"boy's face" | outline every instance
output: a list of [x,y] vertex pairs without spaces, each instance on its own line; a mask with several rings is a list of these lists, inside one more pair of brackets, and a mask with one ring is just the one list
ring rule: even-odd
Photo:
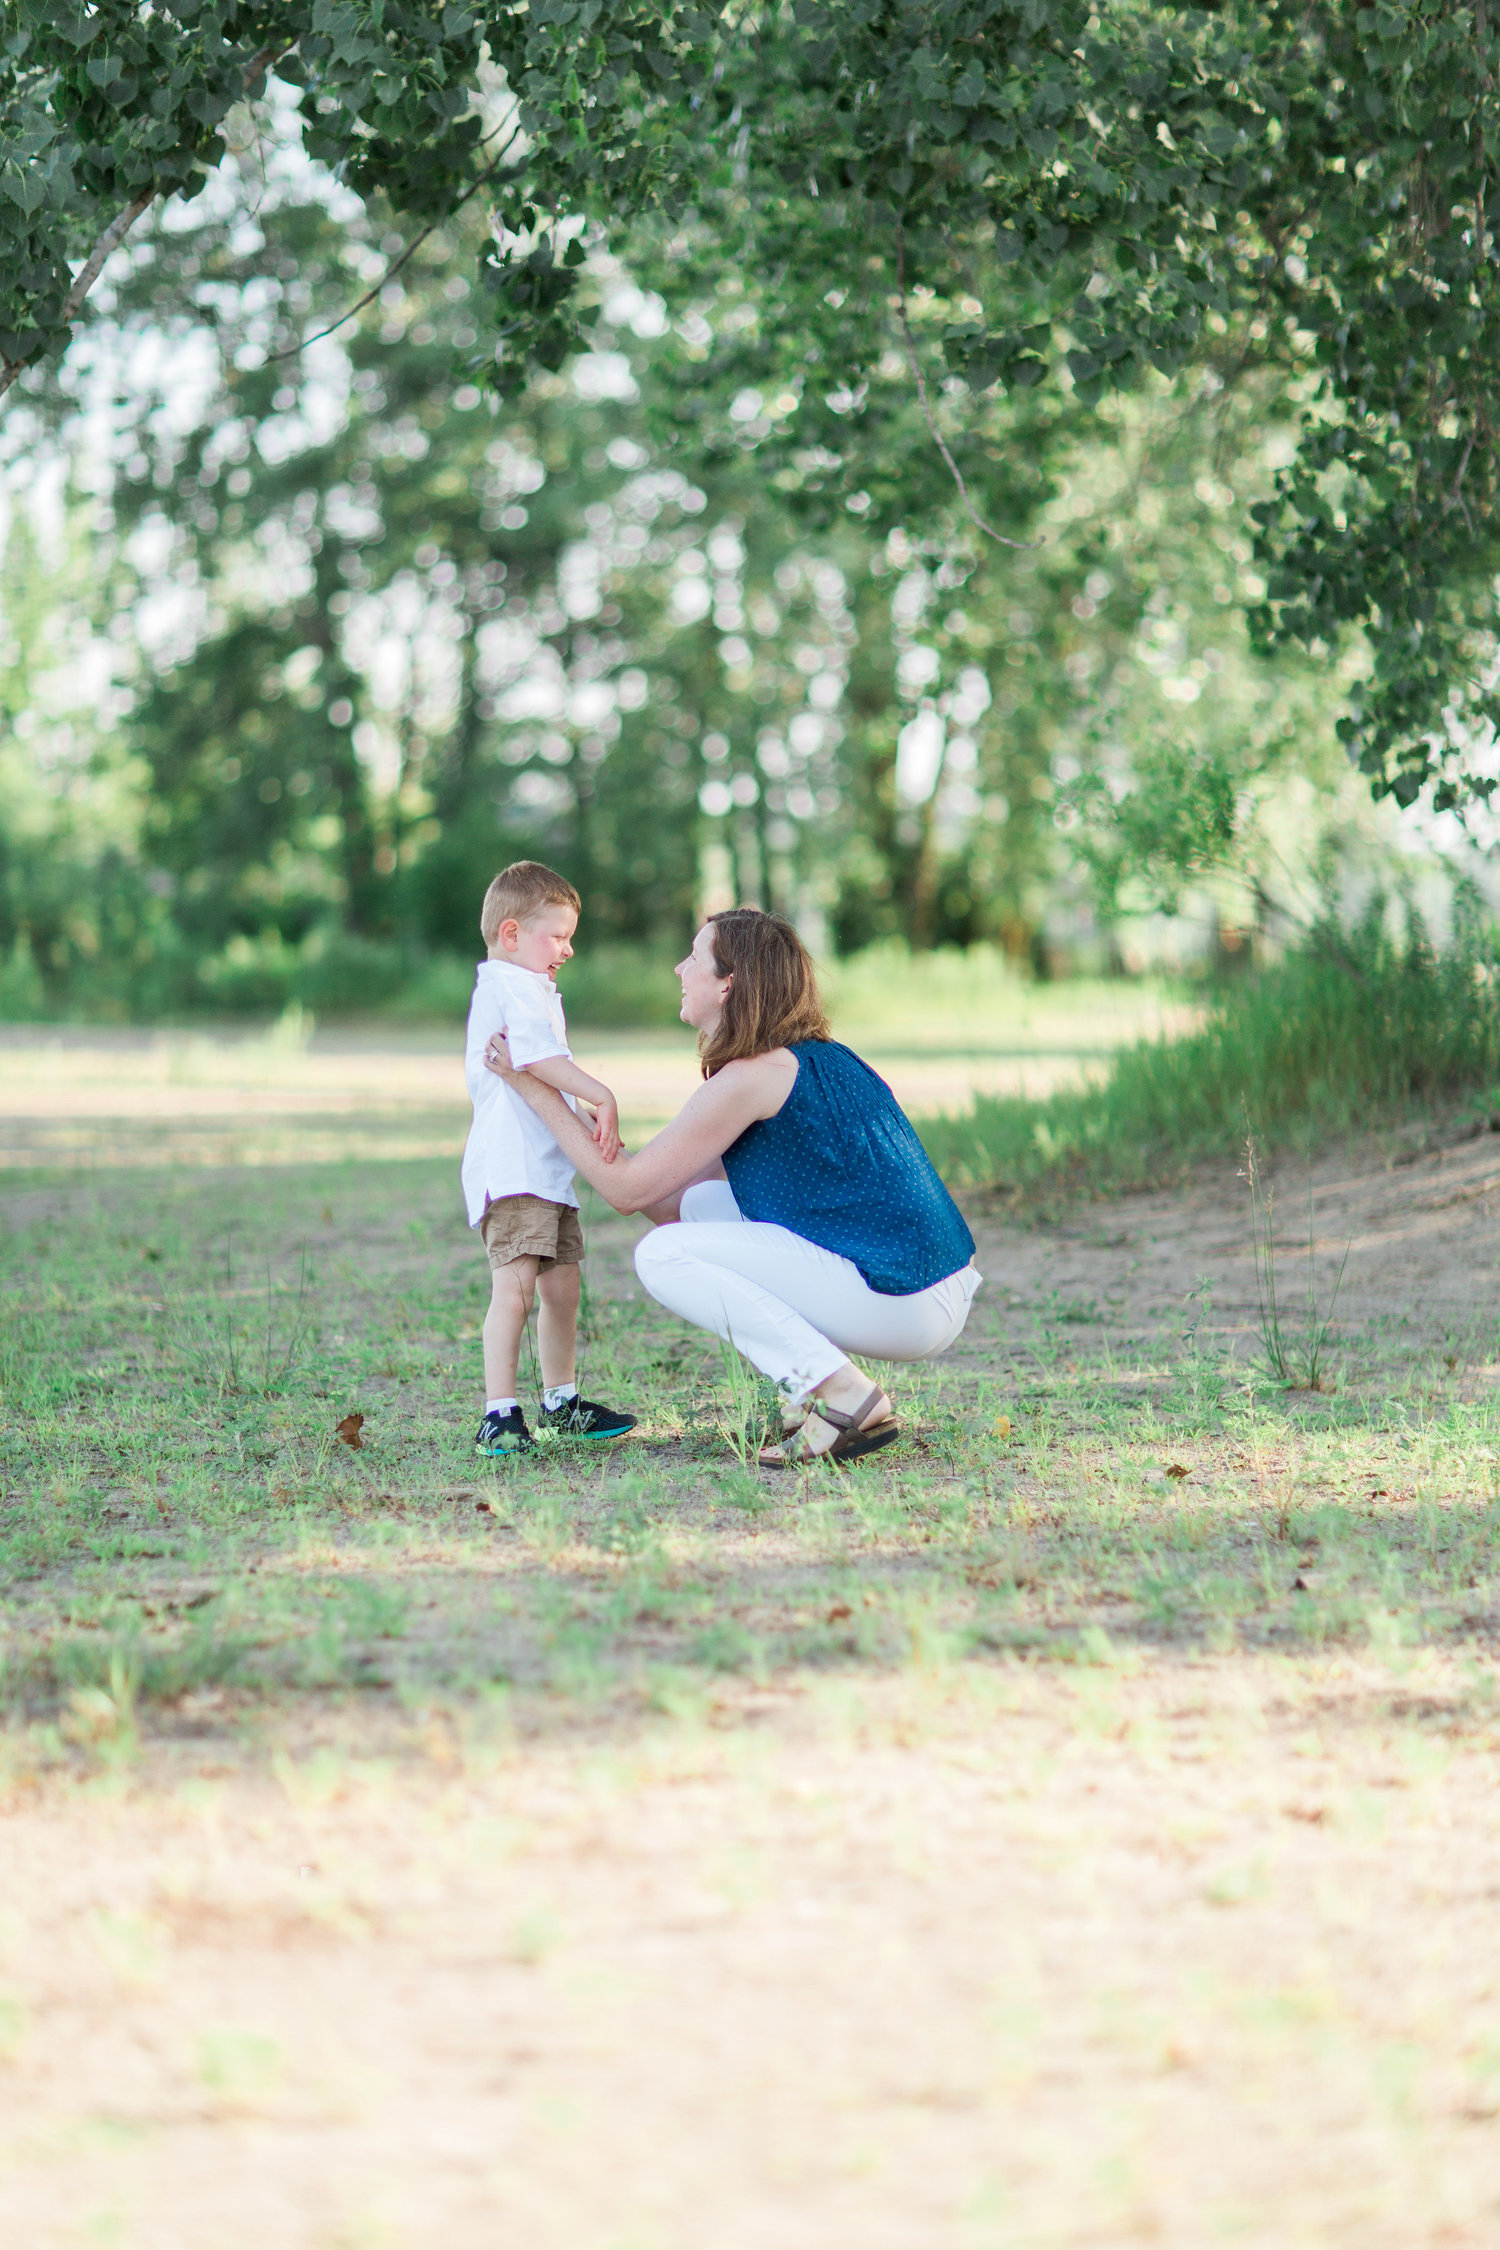
[[572,938],[579,920],[576,911],[564,904],[545,905],[524,919],[508,918],[500,923],[495,945],[490,948],[490,958],[501,958],[532,971],[552,976],[560,965],[573,956]]

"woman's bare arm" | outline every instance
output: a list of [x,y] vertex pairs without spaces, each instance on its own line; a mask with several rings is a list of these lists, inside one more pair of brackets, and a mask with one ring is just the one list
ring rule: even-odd
[[676,1223],[680,1218],[681,1197],[693,1186],[712,1181],[727,1180],[727,1173],[721,1157],[716,1157],[677,1189],[661,1201],[645,1207],[641,1214],[657,1225]]
[[549,1057],[525,1066],[529,1073],[560,1092],[575,1095],[596,1110],[594,1139],[608,1161],[619,1153],[618,1106],[615,1096],[605,1085],[582,1070],[568,1057]]
[[731,1063],[696,1090],[676,1117],[638,1153],[606,1162],[591,1134],[556,1093],[527,1072],[516,1072],[496,1059],[501,1043],[491,1041],[489,1066],[539,1115],[575,1168],[617,1211],[676,1218],[676,1203],[686,1185],[712,1174],[716,1161],[751,1123],[778,1113],[791,1091],[798,1069],[794,1058],[784,1050]]

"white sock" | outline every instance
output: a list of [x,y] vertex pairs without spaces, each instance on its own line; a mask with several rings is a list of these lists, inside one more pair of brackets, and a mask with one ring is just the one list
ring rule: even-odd
[[518,1404],[517,1398],[513,1396],[506,1398],[487,1399],[485,1407],[486,1414],[495,1413],[503,1418],[515,1410]]
[[565,1384],[551,1387],[544,1390],[543,1397],[543,1407],[545,1411],[552,1412],[577,1399],[578,1393],[576,1382],[570,1382]]

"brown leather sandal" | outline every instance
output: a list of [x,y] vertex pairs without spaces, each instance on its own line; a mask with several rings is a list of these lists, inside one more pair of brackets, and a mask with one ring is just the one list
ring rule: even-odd
[[[778,1448],[762,1450],[759,1465],[769,1468],[789,1468],[807,1461],[851,1460],[881,1449],[895,1441],[900,1435],[900,1423],[890,1414],[867,1426],[863,1419],[883,1393],[883,1386],[876,1385],[852,1415],[821,1402],[810,1404],[808,1418],[819,1417],[838,1432],[831,1446],[816,1452],[807,1447],[803,1435],[805,1424]],[[771,1452],[779,1452],[780,1458],[767,1458]]]

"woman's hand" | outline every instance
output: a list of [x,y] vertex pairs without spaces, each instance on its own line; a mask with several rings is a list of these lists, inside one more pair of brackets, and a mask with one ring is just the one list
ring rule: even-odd
[[497,1032],[491,1038],[486,1048],[484,1058],[485,1067],[509,1082],[514,1083],[522,1076],[511,1063],[506,1035],[502,1032]]
[[612,1096],[595,1104],[595,1140],[606,1162],[612,1163],[619,1154],[621,1147],[618,1106]]
[[606,1089],[576,1070],[569,1059],[563,1057],[577,1090],[564,1079],[562,1089],[558,1088],[554,1074],[559,1067],[559,1059],[551,1058],[530,1070],[517,1070],[510,1057],[507,1036],[503,1031],[492,1034],[484,1053],[484,1067],[524,1095],[527,1087],[541,1085],[553,1091],[565,1091],[593,1116],[593,1138],[606,1162],[613,1162],[621,1152],[617,1099]]
[[618,1212],[642,1212],[660,1220],[678,1215],[672,1206],[685,1185],[706,1175],[750,1123],[778,1112],[791,1092],[798,1071],[795,1058],[783,1050],[732,1062],[694,1092],[678,1115],[640,1151],[608,1158],[595,1130],[574,1114],[560,1095],[531,1072],[513,1069],[502,1039],[496,1035],[485,1051],[485,1063],[540,1117],[574,1167]]

